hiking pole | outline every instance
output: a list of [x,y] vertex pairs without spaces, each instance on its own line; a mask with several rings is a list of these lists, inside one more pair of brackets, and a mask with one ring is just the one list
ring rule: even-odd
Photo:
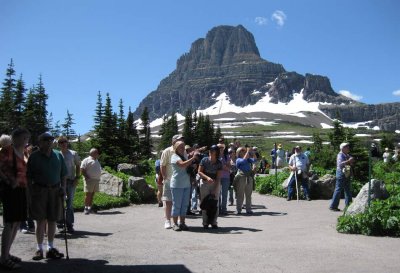
[[64,234],[64,238],[66,250],[66,260],[69,260],[68,246],[67,233],[66,215],[65,201],[64,196],[64,192],[61,196],[62,205],[63,213],[62,212],[63,216]]
[[299,202],[299,197],[298,184],[297,173],[298,169],[297,171],[296,160],[296,154],[294,157],[294,163],[296,170],[294,173],[296,186],[297,202]]

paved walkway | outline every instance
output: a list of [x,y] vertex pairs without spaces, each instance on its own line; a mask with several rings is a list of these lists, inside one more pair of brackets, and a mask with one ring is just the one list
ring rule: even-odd
[[[163,229],[163,211],[155,205],[140,205],[100,212],[95,215],[76,214],[76,234],[68,237],[69,254],[70,260],[33,262],[31,258],[35,250],[34,234],[18,234],[11,252],[23,258],[23,269],[17,272],[53,272],[57,273],[102,272],[118,273],[123,272],[241,272],[363,272],[400,272],[400,239],[339,234],[335,229],[336,220],[339,214],[328,210],[328,201],[294,201],[288,202],[284,199],[253,193],[254,216],[237,216],[232,214],[219,219],[220,230],[203,230],[199,216],[188,219],[187,223],[190,228],[189,232],[178,232]],[[60,237],[56,242],[56,247],[65,252],[64,241]]]

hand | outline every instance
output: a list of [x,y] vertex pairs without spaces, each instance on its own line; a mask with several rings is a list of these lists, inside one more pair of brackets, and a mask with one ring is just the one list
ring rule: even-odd
[[355,160],[353,157],[350,157],[349,161],[348,159],[349,164],[353,164]]
[[73,184],[74,188],[75,187],[77,186],[79,182],[79,178],[75,178]]
[[210,185],[211,184],[215,182],[214,181],[212,178],[208,178],[207,181]]

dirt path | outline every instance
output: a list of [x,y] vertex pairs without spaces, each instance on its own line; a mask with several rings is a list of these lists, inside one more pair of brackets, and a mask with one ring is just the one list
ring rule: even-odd
[[[11,252],[23,258],[23,269],[16,272],[97,272],[109,272],[113,273],[130,272],[299,272],[400,272],[400,261],[399,257],[400,239],[338,234],[334,228],[338,214],[328,210],[328,201],[294,201],[288,202],[284,199],[253,193],[254,216],[237,216],[233,214],[219,218],[219,230],[203,230],[199,215],[186,220],[191,231],[185,232],[177,232],[163,229],[163,211],[155,205],[142,205],[99,212],[95,215],[76,214],[76,233],[68,239],[70,260],[33,262],[31,258],[35,250],[34,234],[18,234]],[[60,237],[55,243],[60,250],[65,251],[64,241]],[[234,206],[227,209],[233,211]]]

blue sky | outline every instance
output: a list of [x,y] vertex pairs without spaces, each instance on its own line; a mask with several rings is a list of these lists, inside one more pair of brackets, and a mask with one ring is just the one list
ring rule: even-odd
[[75,119],[75,130],[82,134],[91,129],[98,91],[110,93],[115,111],[121,97],[127,110],[129,105],[133,111],[146,95],[157,88],[160,81],[175,69],[177,59],[190,49],[191,43],[204,36],[212,28],[219,25],[242,25],[253,33],[261,55],[264,59],[282,64],[287,71],[295,71],[301,74],[309,73],[328,76],[336,93],[343,90],[365,103],[397,102],[400,98],[400,1],[394,0],[291,0],[248,0],[244,1],[220,0],[185,1],[181,0],[151,0],[141,1],[119,0],[59,0],[0,0],[0,63],[1,81],[5,76],[5,71],[12,57],[17,73],[22,73],[27,87],[37,83],[40,73],[49,96],[48,110],[53,113],[54,120],[63,121],[68,109]]

